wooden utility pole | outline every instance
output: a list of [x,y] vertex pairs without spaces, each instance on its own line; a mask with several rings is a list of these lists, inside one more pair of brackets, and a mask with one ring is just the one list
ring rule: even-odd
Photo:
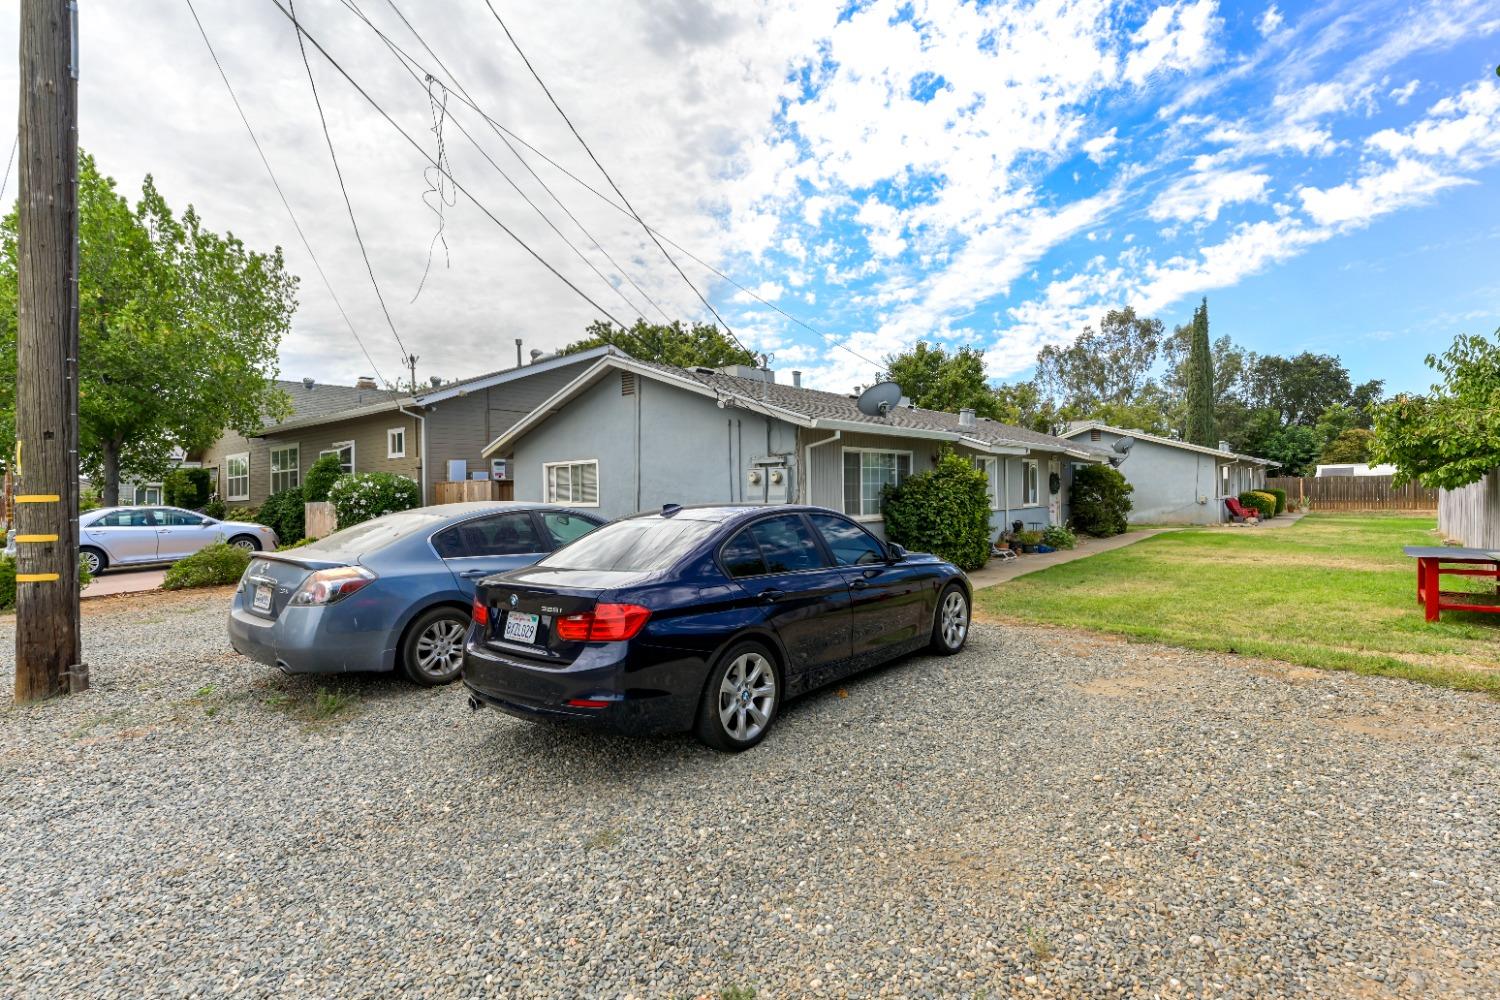
[[78,475],[77,430],[76,4],[67,0],[21,0],[20,41],[18,299],[15,494],[17,559],[16,702],[28,702],[87,688],[87,669],[80,663],[77,533]]

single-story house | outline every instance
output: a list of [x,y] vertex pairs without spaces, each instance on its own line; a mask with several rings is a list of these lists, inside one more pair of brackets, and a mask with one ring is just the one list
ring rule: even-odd
[[388,472],[407,476],[421,484],[424,503],[434,502],[434,483],[467,479],[508,478],[505,467],[484,457],[484,446],[615,348],[602,347],[569,355],[539,357],[527,364],[408,393],[378,388],[372,380],[364,380],[352,387],[305,381],[276,383],[291,398],[292,414],[249,435],[228,432],[200,457],[229,508],[260,505],[272,493],[300,484],[309,467],[322,455],[337,454],[347,472]]
[[839,509],[882,532],[882,488],[932,467],[943,449],[951,448],[985,470],[990,488],[993,527],[997,530],[1017,519],[1035,529],[1068,520],[1068,489],[1074,464],[1106,461],[1107,450],[978,417],[970,411],[947,413],[900,405],[879,416],[862,413],[854,396],[803,388],[795,371],[790,385],[777,381],[774,372],[749,367],[681,368],[610,354],[597,360],[524,417],[497,435],[482,451],[486,458],[506,458],[514,473],[516,499],[567,503],[596,508],[610,518],[671,503],[807,503]]
[[[1086,443],[1106,449],[1118,459],[1118,469],[1133,487],[1131,523],[1182,523],[1215,524],[1228,519],[1224,499],[1265,486],[1267,467],[1275,463],[1270,460],[1233,452],[1225,441],[1214,448],[1088,421],[1070,423],[1061,436],[1071,441]],[[1125,453],[1115,449],[1115,443],[1127,437],[1135,441]]]

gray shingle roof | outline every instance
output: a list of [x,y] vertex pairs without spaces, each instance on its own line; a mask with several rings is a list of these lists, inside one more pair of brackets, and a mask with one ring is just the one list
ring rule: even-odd
[[1014,444],[1048,450],[1092,453],[1106,459],[1112,452],[1089,443],[1073,441],[984,418],[977,419],[973,427],[960,426],[959,414],[911,407],[896,407],[884,416],[869,416],[860,411],[853,396],[728,375],[715,370],[689,369],[632,359],[638,364],[680,377],[687,376],[717,391],[762,402],[809,418],[837,420],[870,425],[872,430],[888,432],[893,428],[908,428],[921,431],[949,431],[998,445]]
[[380,389],[362,389],[349,386],[315,383],[310,387],[299,381],[277,380],[274,385],[287,394],[291,401],[292,413],[285,423],[312,418],[317,418],[349,410],[358,410],[371,405],[386,403],[401,398],[403,394],[397,391]]

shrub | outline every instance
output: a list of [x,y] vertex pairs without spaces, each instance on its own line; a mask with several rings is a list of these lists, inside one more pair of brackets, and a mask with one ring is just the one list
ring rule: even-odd
[[1092,535],[1102,537],[1123,533],[1126,529],[1129,511],[1133,508],[1130,496],[1133,488],[1119,471],[1105,463],[1079,466],[1074,472],[1071,493],[1071,520],[1073,529]]
[[252,556],[248,551],[231,546],[224,542],[216,542],[174,563],[166,572],[162,588],[168,590],[234,584],[242,577]]
[[217,493],[212,493],[201,509],[201,512],[206,516],[218,520],[224,520],[227,515],[227,505]]
[[80,491],[80,512],[84,512],[97,509],[103,505],[101,491],[97,486],[89,485],[82,487]]
[[311,537],[303,537],[295,542],[288,544],[283,544],[278,547],[277,551],[286,551],[301,548],[319,540]]
[[1076,545],[1076,536],[1072,530],[1063,525],[1052,525],[1045,529],[1041,537],[1042,543],[1056,549],[1073,549]]
[[990,554],[989,525],[990,507],[986,475],[969,461],[950,452],[942,455],[933,470],[912,475],[897,487],[887,487],[884,502],[885,529],[888,539],[914,551],[929,552],[968,570],[981,568]]
[[257,523],[263,524],[275,530],[282,545],[295,542],[303,538],[305,526],[305,505],[303,487],[293,487],[271,495],[260,507],[254,516]]
[[1257,511],[1262,520],[1269,519],[1274,516],[1276,505],[1275,497],[1268,493],[1257,491],[1247,491],[1239,495],[1238,499],[1243,506]]
[[211,482],[208,470],[201,468],[176,468],[167,473],[163,481],[163,496],[166,504],[193,510],[199,510],[208,503],[212,494]]
[[1272,495],[1276,502],[1274,512],[1275,515],[1279,515],[1286,511],[1288,507],[1288,498],[1287,491],[1282,488],[1266,488],[1261,491]]
[[328,500],[330,490],[335,481],[344,475],[338,455],[323,455],[313,463],[303,480],[305,498],[306,502],[324,502]]
[[420,491],[416,482],[406,477],[390,473],[366,473],[340,476],[328,492],[328,501],[333,504],[339,529],[390,513],[414,508],[420,504]]

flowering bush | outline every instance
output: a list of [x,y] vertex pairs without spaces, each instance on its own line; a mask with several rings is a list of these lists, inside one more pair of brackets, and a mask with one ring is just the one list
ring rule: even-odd
[[1075,533],[1067,527],[1062,525],[1051,525],[1045,529],[1041,536],[1041,543],[1056,549],[1074,549],[1077,540]]
[[391,473],[344,474],[329,487],[328,500],[334,508],[338,525],[340,529],[390,513],[414,508],[420,504],[420,491],[416,481]]

